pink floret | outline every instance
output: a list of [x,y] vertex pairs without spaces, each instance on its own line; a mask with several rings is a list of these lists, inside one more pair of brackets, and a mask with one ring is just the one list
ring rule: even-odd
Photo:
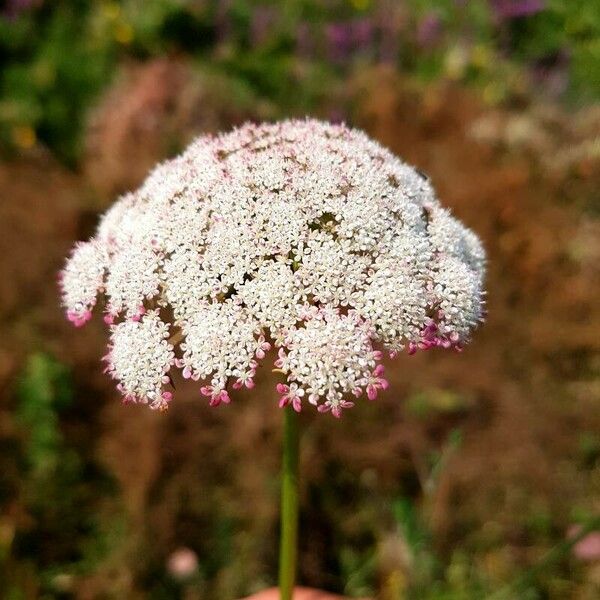
[[92,317],[92,314],[91,310],[87,310],[82,313],[76,313],[72,311],[67,312],[67,319],[76,327],[81,327],[87,323]]

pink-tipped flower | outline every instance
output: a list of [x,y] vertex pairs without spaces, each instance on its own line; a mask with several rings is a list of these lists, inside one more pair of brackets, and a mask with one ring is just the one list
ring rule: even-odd
[[253,379],[255,373],[254,369],[240,376],[232,386],[235,390],[241,389],[244,387],[248,389],[252,389],[255,387],[255,383]]
[[255,353],[256,357],[260,360],[264,359],[267,353],[271,348],[271,344],[268,342],[266,342],[264,336],[260,336],[257,342],[257,349]]
[[142,305],[140,305],[135,313],[131,318],[134,322],[139,322],[146,311],[145,307]]
[[282,408],[290,404],[296,412],[301,412],[302,406],[302,399],[305,393],[303,389],[299,387],[297,383],[291,383],[290,386],[280,383],[276,387],[277,391],[281,396],[279,403],[279,407]]
[[379,364],[374,370],[369,378],[366,386],[367,396],[369,400],[375,400],[377,396],[379,390],[384,390],[388,389],[389,385],[387,380],[383,377],[384,369],[383,365]]
[[173,396],[172,392],[168,391],[165,391],[161,393],[160,398],[158,409],[163,412],[168,410],[169,404],[172,400]]
[[229,404],[231,400],[227,390],[222,389],[217,386],[208,385],[201,388],[201,394],[210,398],[209,406],[216,407],[222,403],[225,404]]
[[274,365],[276,368],[281,369],[285,367],[287,356],[285,350],[281,347],[278,352],[278,358],[275,360]]
[[283,374],[279,402],[300,411],[303,401],[337,417],[364,393],[371,400],[388,387],[381,364],[384,351],[392,357],[407,347],[409,353],[432,348],[461,348],[484,315],[483,282],[486,257],[478,238],[440,205],[429,180],[358,130],[311,120],[296,120],[264,125],[247,124],[225,135],[199,137],[179,156],[158,166],[139,189],[122,197],[103,217],[93,239],[76,245],[58,279],[68,319],[78,327],[88,321],[101,293],[110,337],[106,371],[118,382],[120,393],[129,401],[163,410],[171,403],[171,369],[179,369],[184,378],[203,382],[202,391],[212,406],[230,403],[229,389],[253,389],[258,366],[273,346],[276,351],[275,370]]
[[114,315],[110,313],[106,313],[103,318],[105,324],[109,325],[113,325],[115,320],[115,315]]
[[67,313],[67,317],[70,322],[72,322],[75,327],[81,327],[87,323],[92,317],[92,313],[91,310],[85,310],[79,313],[70,311]]

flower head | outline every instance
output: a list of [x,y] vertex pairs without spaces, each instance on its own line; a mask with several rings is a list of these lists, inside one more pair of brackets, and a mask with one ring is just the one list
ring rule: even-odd
[[381,363],[383,350],[393,355],[406,348],[409,353],[434,347],[460,349],[483,316],[484,252],[478,238],[441,207],[428,180],[361,132],[342,126],[308,120],[259,125],[249,124],[219,137],[200,137],[181,155],[155,168],[140,189],[121,198],[104,216],[93,239],[76,246],[62,273],[61,284],[67,316],[77,327],[90,319],[99,291],[104,297],[105,320],[111,332],[106,370],[115,378],[125,399],[164,409],[171,400],[171,372],[179,368],[184,378],[200,381],[201,392],[214,405],[230,402],[229,389],[252,388],[257,368],[273,345],[278,351],[275,367],[287,378],[277,386],[281,407],[289,404],[299,411],[306,403],[337,416],[363,393],[371,400],[388,387]]

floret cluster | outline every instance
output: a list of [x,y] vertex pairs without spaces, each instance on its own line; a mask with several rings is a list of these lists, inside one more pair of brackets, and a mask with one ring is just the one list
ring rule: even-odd
[[410,353],[435,347],[460,349],[484,314],[483,285],[485,254],[477,237],[441,207],[427,178],[361,132],[344,126],[308,120],[259,125],[249,124],[224,135],[199,137],[179,156],[156,167],[139,190],[124,196],[104,215],[92,240],[76,245],[61,275],[63,302],[69,319],[78,327],[88,321],[101,294],[105,320],[111,332],[106,364],[125,399],[163,410],[172,399],[172,375],[175,369],[196,382],[211,404],[229,403],[231,389],[252,388],[258,366],[273,346],[277,353],[274,368],[286,379],[277,385],[281,406],[290,405],[298,412],[306,403],[337,416],[363,393],[371,400],[387,385],[381,362],[385,351],[393,356],[404,348]]

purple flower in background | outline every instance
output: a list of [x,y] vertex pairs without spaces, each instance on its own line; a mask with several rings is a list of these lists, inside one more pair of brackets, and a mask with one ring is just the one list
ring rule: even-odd
[[331,23],[326,27],[325,32],[329,59],[333,62],[338,63],[343,63],[355,53],[372,47],[374,36],[374,27],[372,22],[368,17],[351,21],[335,23]]
[[32,8],[34,8],[42,4],[43,0],[7,0],[0,12],[1,15],[8,19],[15,19],[23,13]]
[[276,9],[266,6],[254,8],[251,22],[250,31],[250,37],[252,46],[258,46],[264,43],[268,38],[269,33],[273,30],[277,15]]
[[493,9],[496,16],[501,19],[508,19],[526,16],[541,12],[545,7],[545,0],[490,0]]
[[330,122],[337,124],[343,124],[348,120],[347,115],[341,107],[337,107],[330,110],[328,116]]
[[368,47],[372,44],[374,36],[374,27],[372,21],[368,18],[361,18],[363,19],[358,19],[353,22],[353,26],[354,42],[359,49]]
[[351,23],[331,23],[326,26],[325,30],[325,34],[327,42],[327,49],[329,60],[335,63],[343,63],[349,55],[353,45],[353,33]]
[[440,39],[443,29],[443,24],[438,13],[434,11],[430,11],[420,21],[417,28],[417,32],[416,36],[418,45],[424,48],[429,48],[435,45]]

